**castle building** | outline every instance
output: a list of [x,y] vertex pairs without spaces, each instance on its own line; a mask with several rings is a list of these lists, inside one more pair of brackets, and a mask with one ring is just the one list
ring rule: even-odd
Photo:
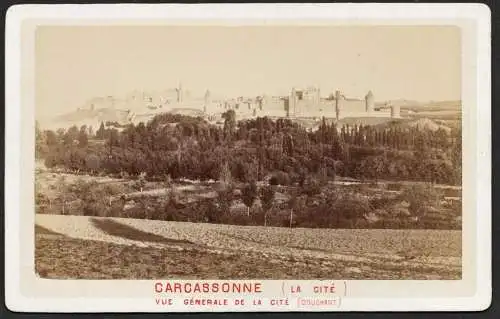
[[286,97],[283,99],[285,112],[287,118],[290,117],[290,113],[291,107],[290,105],[291,97]]
[[311,86],[306,89],[302,91],[301,92],[300,100],[303,100],[312,102],[314,104],[318,104],[320,101],[320,89],[312,86]]

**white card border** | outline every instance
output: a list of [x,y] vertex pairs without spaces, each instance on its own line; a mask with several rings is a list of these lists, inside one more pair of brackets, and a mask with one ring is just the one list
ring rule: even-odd
[[13,311],[58,311],[81,312],[110,311],[126,312],[137,311],[150,311],[135,300],[76,299],[66,300],[61,304],[60,299],[27,298],[21,294],[19,285],[20,257],[19,219],[21,195],[21,180],[20,176],[22,159],[20,126],[24,125],[21,116],[21,85],[20,81],[21,57],[20,44],[21,40],[20,27],[23,20],[35,18],[52,19],[73,18],[94,20],[99,19],[173,19],[181,17],[185,19],[229,19],[233,21],[240,19],[288,19],[341,19],[381,19],[394,20],[396,16],[402,20],[413,19],[471,19],[477,21],[477,106],[475,115],[480,122],[473,133],[476,138],[477,158],[476,174],[477,178],[477,212],[483,215],[477,221],[477,264],[477,294],[470,298],[436,298],[400,299],[396,304],[393,299],[344,299],[341,311],[360,310],[364,311],[433,310],[484,310],[490,305],[491,299],[491,137],[491,76],[490,11],[487,6],[479,4],[333,4],[315,4],[303,5],[297,4],[199,5],[174,5],[120,4],[116,5],[17,5],[8,9],[6,20],[6,110],[5,212],[5,282],[6,306]]

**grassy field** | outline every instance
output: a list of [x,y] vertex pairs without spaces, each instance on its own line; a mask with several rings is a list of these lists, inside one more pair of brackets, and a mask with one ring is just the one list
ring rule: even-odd
[[[50,201],[43,214],[36,214],[35,239],[35,264],[37,273],[43,278],[122,279],[161,279],[165,278],[198,279],[422,279],[450,280],[461,278],[461,230],[395,229],[341,229],[289,227],[241,226],[230,224],[212,224],[201,221],[193,222],[148,219],[143,210],[156,203],[167,200],[172,187],[187,210],[192,209],[189,203],[217,196],[214,182],[177,181],[168,188],[161,182],[147,182],[141,192],[134,189],[133,180],[62,173],[40,169],[37,173],[37,191]],[[102,215],[81,216],[81,200],[63,189],[61,183],[70,188],[83,182],[95,182],[90,189],[95,191],[99,186],[98,197],[104,207],[111,207],[121,201],[116,210],[117,215]],[[392,197],[399,192],[404,183],[374,182],[361,182],[345,179],[324,187],[333,187],[371,198],[378,196]],[[278,204],[287,200],[290,187],[278,187],[275,200]],[[240,209],[246,217],[246,209],[239,198],[235,198],[230,212],[237,214]],[[461,189],[440,185],[434,186],[446,189],[450,196],[460,196]],[[63,193],[66,207],[62,213],[59,201]],[[108,187],[112,188],[109,193],[100,193]]]
[[146,220],[79,216],[37,215],[35,231],[36,238],[35,261],[37,274],[45,278],[127,279],[159,279],[163,278],[204,279],[397,279],[461,279],[461,234],[457,231],[399,230],[370,230],[288,229],[269,227],[251,227],[227,225],[182,223]]

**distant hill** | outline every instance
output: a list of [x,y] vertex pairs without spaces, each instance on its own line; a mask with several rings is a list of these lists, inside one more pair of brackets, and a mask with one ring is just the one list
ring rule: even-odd
[[388,117],[348,117],[340,119],[337,123],[337,126],[347,125],[351,126],[356,125],[369,125],[371,126],[382,125],[389,123],[387,122],[404,121],[403,119],[396,119]]
[[54,120],[58,122],[76,122],[89,119],[95,119],[99,121],[107,121],[126,122],[128,115],[130,112],[126,110],[113,109],[109,108],[104,108],[96,110],[80,109],[76,111],[64,114],[57,117]]
[[413,100],[400,99],[397,99],[393,100],[389,100],[379,104],[390,105],[400,106],[400,108],[417,107],[419,107],[425,104],[425,102]]
[[376,103],[376,107],[388,107],[392,105],[399,106],[401,110],[424,111],[434,111],[460,110],[462,105],[461,100],[430,101],[421,101],[401,99],[396,99]]
[[174,108],[170,110],[169,113],[175,114],[179,114],[189,116],[197,117],[204,116],[205,114],[202,110],[194,108]]
[[424,103],[418,106],[410,106],[405,109],[411,110],[418,113],[423,112],[432,112],[453,111],[460,112],[462,108],[462,102],[460,101],[429,101],[431,102]]
[[39,120],[41,127],[48,129],[68,128],[74,125],[78,127],[85,125],[94,127],[98,127],[102,123],[111,122],[115,122],[122,124],[130,123],[130,119],[133,113],[128,110],[108,108],[101,108],[97,109],[80,109],[57,116],[51,119]]
[[417,128],[423,130],[438,131],[436,130],[442,129],[448,132],[451,132],[451,127],[426,118],[421,118],[417,119],[406,119],[390,120],[384,123],[381,123],[375,126],[379,128],[390,127],[395,127],[403,129],[412,128]]

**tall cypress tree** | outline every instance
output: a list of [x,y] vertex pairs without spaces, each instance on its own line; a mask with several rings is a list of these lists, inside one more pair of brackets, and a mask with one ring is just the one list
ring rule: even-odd
[[263,169],[264,151],[263,146],[264,140],[263,119],[261,118],[257,118],[258,126],[259,141],[258,154],[258,180],[262,180],[263,176]]

